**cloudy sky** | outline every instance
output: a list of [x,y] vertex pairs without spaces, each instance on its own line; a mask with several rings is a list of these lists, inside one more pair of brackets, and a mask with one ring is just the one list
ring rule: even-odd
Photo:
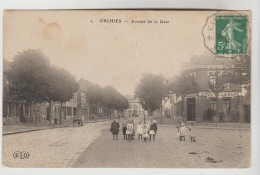
[[[176,74],[181,68],[182,63],[187,61],[194,55],[200,55],[206,52],[210,53],[205,47],[203,43],[202,29],[206,22],[206,19],[214,12],[182,11],[171,12],[169,11],[82,11],[70,11],[61,10],[57,11],[6,11],[4,17],[4,58],[12,62],[14,55],[27,49],[39,49],[50,59],[51,63],[57,66],[65,68],[78,78],[83,78],[103,86],[110,85],[114,86],[117,90],[125,95],[134,93],[134,89],[142,74],[147,73],[160,74],[170,77]],[[108,19],[116,19],[121,20],[121,23],[108,23],[100,22]],[[132,20],[139,21],[145,21],[146,23],[131,23]],[[159,23],[147,23],[148,20],[155,21]],[[160,20],[169,21],[169,23],[160,23]]]

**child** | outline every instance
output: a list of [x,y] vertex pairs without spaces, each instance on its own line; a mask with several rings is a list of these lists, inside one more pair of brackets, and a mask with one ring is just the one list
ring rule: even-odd
[[189,129],[189,133],[191,141],[192,142],[196,142],[195,137],[196,137],[195,134],[196,136],[195,131],[195,122],[191,122],[190,125]]
[[127,128],[126,133],[128,142],[131,138],[132,141],[133,135],[134,125],[132,121],[129,121],[129,123],[127,123]]
[[118,135],[120,126],[118,121],[114,120],[111,125],[111,126],[110,130],[113,136],[113,140],[115,140],[115,137],[117,141],[118,139]]
[[179,135],[180,141],[185,141],[185,138],[187,134],[187,128],[186,128],[184,123],[182,122],[181,122],[179,130]]
[[143,127],[143,125],[141,121],[137,123],[137,129],[138,139],[142,138],[140,139],[142,139]]
[[122,128],[124,139],[125,140],[127,135],[126,134],[127,126],[127,122],[125,118],[124,119],[122,123]]
[[143,125],[143,129],[142,127],[143,131],[142,136],[144,138],[144,142],[146,142],[149,136],[148,131],[149,133],[149,127],[147,123],[145,122]]
[[150,130],[149,132],[150,138],[150,142],[151,140],[152,135],[153,137],[153,141],[155,141],[155,136],[157,132],[158,129],[157,128],[156,120],[153,120],[153,122],[150,126]]

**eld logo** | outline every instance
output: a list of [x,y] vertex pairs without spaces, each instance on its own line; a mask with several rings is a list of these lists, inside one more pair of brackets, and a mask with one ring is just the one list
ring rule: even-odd
[[14,159],[18,159],[16,158],[21,159],[28,159],[30,155],[29,152],[23,151],[17,151],[13,153],[13,155]]

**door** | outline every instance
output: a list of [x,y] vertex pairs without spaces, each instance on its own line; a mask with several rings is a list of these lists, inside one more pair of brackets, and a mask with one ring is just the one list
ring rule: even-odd
[[244,109],[244,120],[246,123],[250,123],[251,122],[250,118],[251,120],[251,116],[250,111],[251,113],[250,109],[250,105],[243,105]]
[[195,121],[196,117],[195,110],[195,98],[187,98],[187,121]]

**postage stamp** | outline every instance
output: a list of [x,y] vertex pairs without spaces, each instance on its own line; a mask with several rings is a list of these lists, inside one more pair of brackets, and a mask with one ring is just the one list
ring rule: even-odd
[[219,12],[219,13],[213,15],[213,16],[209,17],[207,22],[203,29],[203,34],[206,47],[210,50],[215,54],[219,56],[229,57],[233,57],[237,55],[248,55],[250,50],[249,46],[250,41],[249,40],[250,28],[249,21],[247,13],[238,13],[234,12],[224,13]]

